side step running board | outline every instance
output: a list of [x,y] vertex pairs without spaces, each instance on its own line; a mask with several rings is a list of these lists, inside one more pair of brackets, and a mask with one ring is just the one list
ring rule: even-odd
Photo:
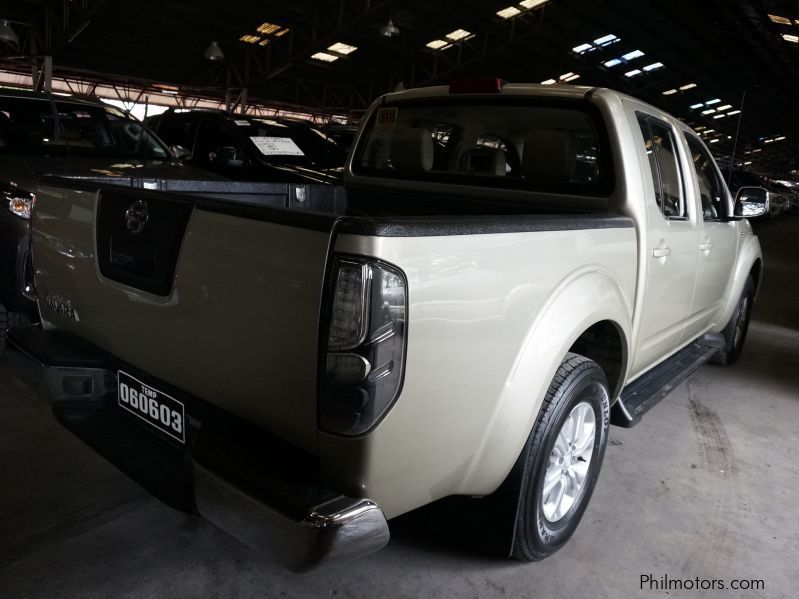
[[637,424],[641,417],[694,372],[707,362],[717,352],[719,348],[694,342],[687,346],[628,385],[623,389],[620,398],[612,408],[611,424],[618,426],[629,428]]

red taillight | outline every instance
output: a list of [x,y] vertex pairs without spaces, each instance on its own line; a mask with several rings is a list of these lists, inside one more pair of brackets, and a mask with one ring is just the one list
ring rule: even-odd
[[506,82],[499,78],[478,78],[476,79],[467,79],[452,81],[449,87],[449,93],[453,94],[458,93],[499,93]]

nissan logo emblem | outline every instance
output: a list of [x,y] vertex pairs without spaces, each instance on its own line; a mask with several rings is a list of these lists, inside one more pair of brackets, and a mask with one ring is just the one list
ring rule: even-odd
[[125,213],[125,225],[128,231],[135,235],[140,233],[146,225],[149,219],[149,215],[147,203],[142,200],[137,200],[129,206]]

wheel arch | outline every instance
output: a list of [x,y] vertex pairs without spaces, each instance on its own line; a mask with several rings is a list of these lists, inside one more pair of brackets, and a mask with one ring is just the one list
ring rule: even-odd
[[608,378],[611,403],[616,399],[626,377],[631,329],[632,304],[622,283],[608,271],[595,269],[586,269],[565,280],[535,316],[508,376],[485,432],[476,449],[461,487],[461,493],[478,495],[489,494],[499,487],[517,461],[537,420],[544,398],[555,375],[567,353],[578,353],[598,363]]

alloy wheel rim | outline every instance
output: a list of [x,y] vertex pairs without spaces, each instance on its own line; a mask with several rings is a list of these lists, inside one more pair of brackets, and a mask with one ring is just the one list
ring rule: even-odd
[[596,419],[592,405],[585,400],[575,405],[562,425],[550,454],[542,488],[542,509],[545,519],[550,522],[556,522],[565,516],[578,500],[585,485],[591,462],[596,435]]

